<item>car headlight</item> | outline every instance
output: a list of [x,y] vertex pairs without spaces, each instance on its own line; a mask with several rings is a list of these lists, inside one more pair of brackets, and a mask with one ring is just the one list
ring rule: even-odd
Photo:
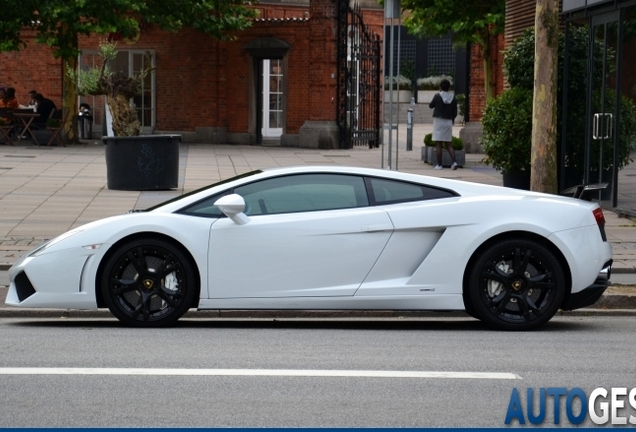
[[38,256],[52,246],[84,230],[71,230],[55,238],[48,241],[31,251],[27,256],[32,257]]

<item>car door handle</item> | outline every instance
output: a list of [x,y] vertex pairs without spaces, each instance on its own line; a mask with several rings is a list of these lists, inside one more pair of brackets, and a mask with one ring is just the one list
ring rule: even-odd
[[380,224],[374,224],[363,226],[361,230],[363,232],[371,232],[388,231],[392,231],[393,229],[393,225],[389,223],[382,223]]

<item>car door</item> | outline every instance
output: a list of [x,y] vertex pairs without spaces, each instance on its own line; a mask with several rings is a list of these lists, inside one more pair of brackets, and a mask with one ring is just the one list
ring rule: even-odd
[[359,176],[326,173],[291,175],[262,180],[234,189],[234,193],[243,197],[246,203],[245,213],[249,219],[248,223],[240,226],[228,218],[220,218],[211,226],[209,254],[209,298],[337,296],[351,296],[364,280],[390,238],[393,226],[385,210],[370,207],[363,178]]
[[367,182],[372,194],[372,203],[379,209],[384,209],[389,214],[394,226],[394,231],[382,254],[355,295],[361,297],[395,296],[399,295],[418,296],[435,294],[436,290],[427,285],[425,281],[414,281],[413,277],[442,236],[449,219],[445,205],[457,200],[458,196],[454,191],[416,183],[378,178],[368,178]]

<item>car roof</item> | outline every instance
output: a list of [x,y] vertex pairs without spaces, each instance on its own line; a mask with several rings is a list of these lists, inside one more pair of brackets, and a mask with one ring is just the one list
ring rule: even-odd
[[553,199],[571,199],[563,197],[496,186],[459,180],[428,176],[385,169],[348,166],[340,166],[305,165],[301,166],[269,167],[240,175],[235,178],[224,180],[215,185],[211,185],[164,203],[152,208],[153,211],[172,212],[226,189],[240,185],[248,179],[249,182],[282,175],[289,175],[307,173],[320,173],[351,174],[391,179],[429,185],[435,187],[452,190],[462,197],[496,196],[500,198],[505,196],[518,198],[523,197],[549,197]]

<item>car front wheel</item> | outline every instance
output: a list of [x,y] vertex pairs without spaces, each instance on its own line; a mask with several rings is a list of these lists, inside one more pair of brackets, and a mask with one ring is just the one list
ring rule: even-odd
[[552,252],[538,242],[525,239],[509,239],[493,244],[481,253],[471,270],[468,290],[470,305],[479,319],[496,328],[507,330],[529,330],[541,326],[553,317],[562,303],[566,290],[566,280],[561,265]]
[[104,301],[114,316],[127,325],[139,327],[159,327],[174,324],[191,306],[196,292],[195,273],[191,260],[177,247],[161,239],[145,238],[132,241],[121,245],[110,255],[104,267],[101,284]]

